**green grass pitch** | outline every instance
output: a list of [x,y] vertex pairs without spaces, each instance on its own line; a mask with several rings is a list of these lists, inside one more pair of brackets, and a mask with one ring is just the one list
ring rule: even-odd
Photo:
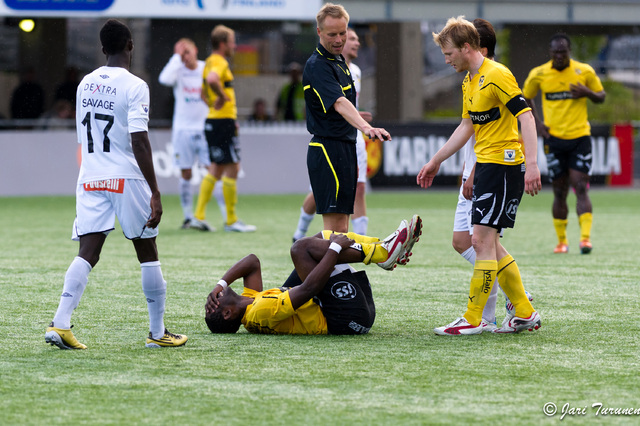
[[[82,300],[72,319],[75,335],[89,347],[87,351],[62,351],[44,343],[44,331],[57,306],[66,269],[78,250],[70,238],[75,209],[73,197],[0,198],[0,411],[3,424],[151,424],[190,425],[303,424],[307,425],[544,424],[559,422],[563,409],[575,409],[564,417],[564,423],[637,424],[640,415],[599,415],[591,404],[602,403],[603,407],[640,409],[638,392],[640,279],[638,254],[640,191],[593,188],[594,219],[592,255],[579,255],[575,197],[570,194],[569,255],[552,255],[556,240],[550,216],[551,194],[548,186],[538,197],[523,196],[515,229],[507,231],[502,243],[517,260],[525,283],[543,320],[541,329],[533,333],[452,337],[435,336],[432,330],[457,318],[465,309],[472,267],[451,248],[451,231],[457,194],[454,189],[398,192],[375,191],[368,195],[369,234],[384,237],[395,229],[400,220],[418,212],[424,219],[424,232],[408,265],[389,273],[375,266],[366,267],[373,287],[378,318],[367,336],[273,336],[248,334],[243,329],[235,335],[215,336],[209,333],[203,320],[205,297],[229,265],[252,251],[260,257],[266,286],[278,286],[292,269],[288,251],[303,195],[269,196],[239,196],[239,216],[259,229],[255,234],[206,233],[179,229],[182,219],[177,196],[166,196],[158,244],[168,295],[165,320],[168,330],[190,336],[186,347],[152,350],[144,348],[149,321],[140,282],[140,271],[132,245],[117,228],[108,238],[99,263],[92,272]],[[209,222],[222,229],[217,205],[209,204]],[[548,401],[557,405],[559,413],[550,419],[542,411]],[[504,303],[500,295],[497,312],[499,323],[504,316]],[[317,216],[310,231],[320,230],[322,220]]]

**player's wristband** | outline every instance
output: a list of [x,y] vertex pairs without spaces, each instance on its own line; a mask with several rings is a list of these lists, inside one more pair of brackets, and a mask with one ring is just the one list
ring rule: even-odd
[[332,250],[336,252],[336,253],[340,253],[342,249],[342,247],[338,244],[335,242],[331,242],[330,247],[329,245],[329,250]]
[[223,290],[227,288],[228,287],[228,283],[224,280],[221,279],[217,284],[223,287]]

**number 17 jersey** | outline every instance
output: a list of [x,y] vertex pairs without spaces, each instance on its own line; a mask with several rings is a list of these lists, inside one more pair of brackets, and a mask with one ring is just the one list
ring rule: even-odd
[[84,77],[78,87],[76,97],[76,118],[77,140],[82,146],[82,160],[77,184],[111,178],[144,179],[133,153],[130,133],[148,131],[149,109],[149,89],[145,82],[124,68],[103,66]]

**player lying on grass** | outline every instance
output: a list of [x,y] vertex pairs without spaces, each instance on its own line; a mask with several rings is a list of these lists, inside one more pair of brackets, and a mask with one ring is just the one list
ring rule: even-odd
[[[373,324],[375,317],[375,307],[368,278],[364,271],[356,271],[347,263],[362,262],[366,264],[375,263],[387,270],[393,270],[397,264],[407,264],[413,246],[421,234],[422,221],[416,214],[408,225],[404,219],[395,232],[382,241],[352,233],[342,234],[326,231],[313,237],[304,237],[291,246],[291,255],[295,269],[282,287],[263,290],[260,260],[253,253],[240,260],[227,271],[207,298],[205,319],[210,330],[214,333],[235,333],[241,324],[251,333],[270,334],[366,334]],[[241,296],[234,292],[227,284],[243,278],[244,289]]]

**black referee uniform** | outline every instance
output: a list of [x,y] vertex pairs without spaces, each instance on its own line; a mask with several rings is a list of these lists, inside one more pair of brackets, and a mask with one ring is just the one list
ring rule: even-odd
[[344,96],[355,106],[356,100],[356,92],[352,76],[342,55],[335,56],[330,53],[319,43],[316,49],[306,63],[302,80],[306,105],[307,130],[313,135],[308,149],[307,160],[308,171],[312,189],[316,203],[316,212],[320,214],[331,213],[352,214],[354,205],[357,180],[356,135],[357,130],[338,113],[333,106],[337,99]]

